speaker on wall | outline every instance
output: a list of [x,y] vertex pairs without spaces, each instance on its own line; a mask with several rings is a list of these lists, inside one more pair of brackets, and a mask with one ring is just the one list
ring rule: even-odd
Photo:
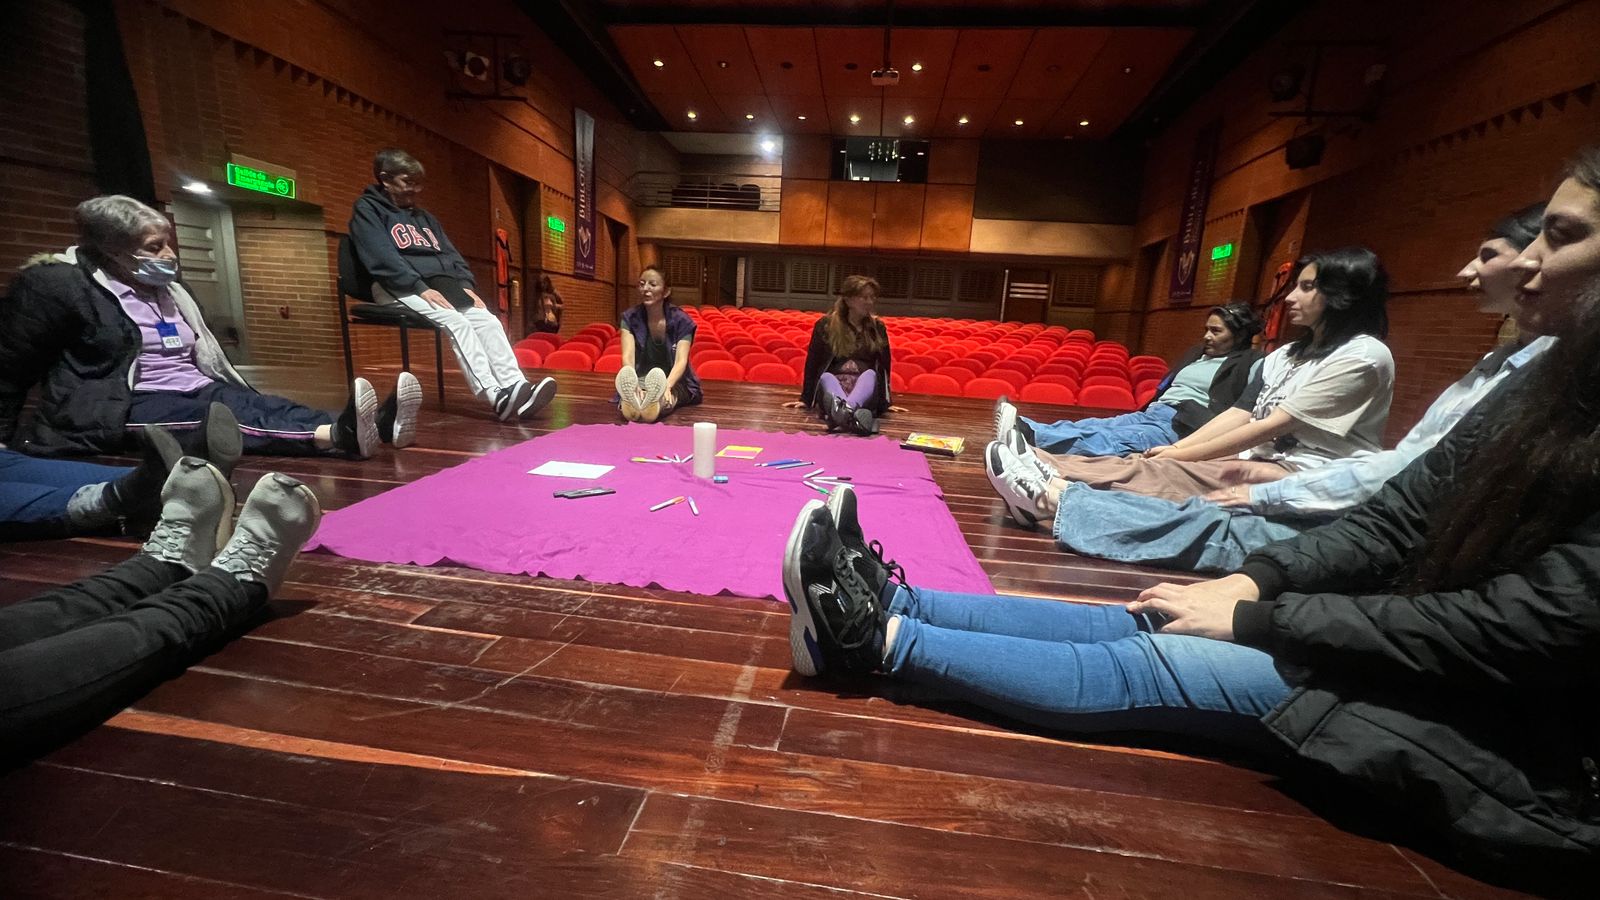
[[1285,157],[1289,169],[1304,169],[1317,165],[1321,162],[1327,141],[1323,135],[1314,133],[1296,136],[1287,141],[1285,145]]

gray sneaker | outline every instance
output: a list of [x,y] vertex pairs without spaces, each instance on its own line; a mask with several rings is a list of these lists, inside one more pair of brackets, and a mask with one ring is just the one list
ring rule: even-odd
[[217,548],[229,536],[235,499],[230,482],[219,470],[205,461],[191,457],[182,457],[174,466],[162,489],[160,518],[142,549],[146,555],[197,572],[209,563]]
[[623,366],[618,372],[615,379],[615,384],[619,397],[620,405],[624,414],[631,413],[636,416],[640,407],[639,400],[639,381],[636,370],[631,366]]
[[666,375],[658,368],[652,368],[643,379],[643,397],[641,408],[647,409],[653,405],[660,403],[666,392]]
[[238,580],[256,582],[275,592],[281,583],[289,566],[301,548],[312,536],[320,522],[321,512],[316,496],[309,487],[294,479],[278,473],[271,473],[262,477],[250,494],[239,516],[233,537],[210,564],[229,572]]

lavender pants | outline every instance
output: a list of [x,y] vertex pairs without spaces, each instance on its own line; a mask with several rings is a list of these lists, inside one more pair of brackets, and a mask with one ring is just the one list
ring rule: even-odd
[[875,394],[876,384],[876,372],[870,369],[859,374],[853,387],[848,393],[844,390],[838,378],[832,372],[826,372],[821,375],[818,381],[819,388],[845,401],[853,406],[862,406],[869,402]]

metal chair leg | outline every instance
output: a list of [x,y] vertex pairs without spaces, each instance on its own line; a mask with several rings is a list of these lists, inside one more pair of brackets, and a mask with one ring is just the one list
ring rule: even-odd
[[441,409],[445,404],[445,374],[442,350],[442,330],[434,329],[437,390]]

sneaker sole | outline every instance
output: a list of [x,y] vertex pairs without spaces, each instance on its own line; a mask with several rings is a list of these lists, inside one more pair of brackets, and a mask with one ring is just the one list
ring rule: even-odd
[[825,505],[819,500],[807,501],[797,516],[786,544],[784,557],[783,582],[786,597],[791,607],[790,638],[793,670],[808,677],[817,675],[823,666],[816,638],[816,629],[810,608],[804,594],[804,587],[799,575],[801,550],[806,526],[812,514]]
[[518,418],[525,419],[535,415],[546,407],[555,397],[557,390],[557,385],[553,378],[545,377],[535,385],[528,399],[518,410]]
[[222,511],[214,534],[215,542],[214,546],[218,551],[225,546],[232,534],[237,498],[228,477],[214,466],[208,464],[207,470],[211,475],[223,498]]
[[221,403],[213,403],[208,410],[205,435],[207,460],[225,475],[230,477],[243,455],[243,436],[236,419],[231,410]]
[[392,444],[395,449],[403,449],[410,446],[414,443],[418,422],[418,415],[423,397],[423,392],[419,380],[409,372],[402,372],[397,380],[396,389],[396,412],[393,424],[393,435]]
[[1031,511],[1017,507],[1011,498],[1011,490],[1004,480],[1003,469],[998,457],[999,444],[996,442],[989,445],[985,453],[985,472],[991,485],[1006,505],[1008,513],[1013,520],[1026,527],[1033,528],[1037,526],[1038,519]]
[[1002,397],[996,403],[994,419],[996,439],[1002,441],[1008,440],[1008,433],[1015,428],[1018,415],[1015,407]]
[[643,379],[644,391],[641,408],[648,408],[656,404],[660,403],[666,391],[666,384],[665,377],[652,377],[650,375],[660,370],[652,369],[650,373]]
[[[851,542],[865,544],[864,535],[857,536],[861,531],[856,510],[855,494],[852,485],[840,483],[836,486],[824,503],[841,537],[847,544]],[[847,535],[845,524],[848,519],[851,529]]]
[[503,409],[497,412],[497,419],[502,422],[508,421],[515,416],[518,409],[525,405],[533,390],[533,384],[525,381],[512,388],[514,392]]
[[371,456],[381,441],[376,419],[379,403],[376,392],[370,383],[365,378],[357,378],[353,384],[353,393],[355,397],[357,454],[358,459],[365,459]]

